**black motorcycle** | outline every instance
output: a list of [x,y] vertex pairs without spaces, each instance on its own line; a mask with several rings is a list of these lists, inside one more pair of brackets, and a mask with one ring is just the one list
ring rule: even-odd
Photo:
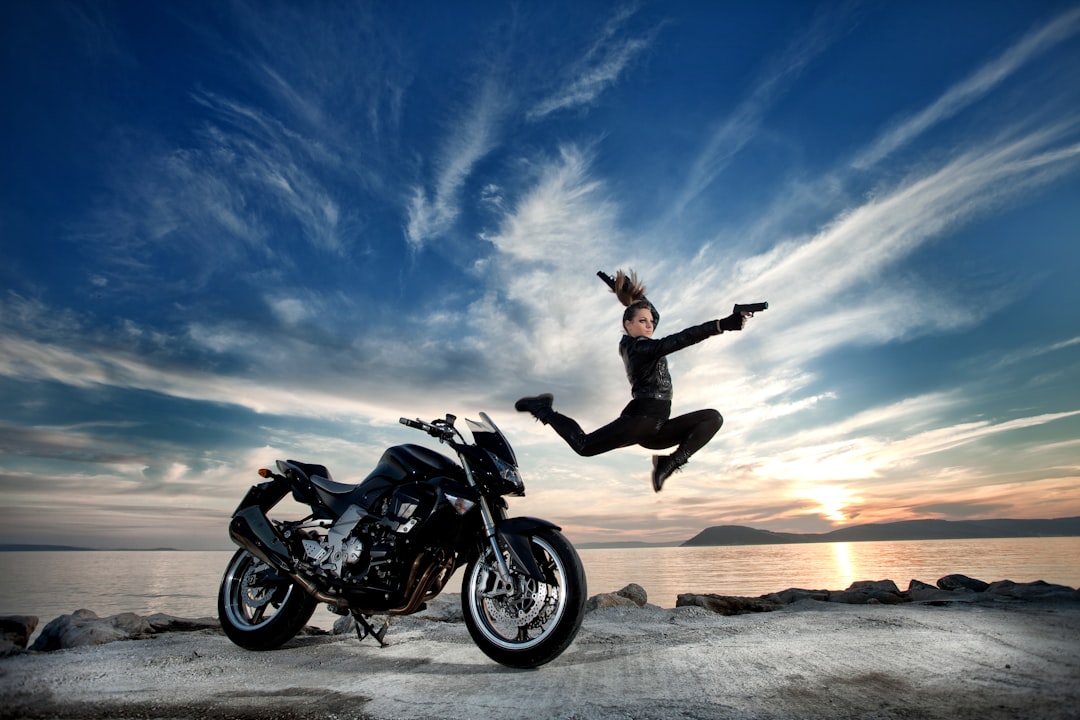
[[[251,650],[269,650],[283,645],[304,627],[319,603],[326,603],[333,612],[354,617],[360,640],[371,635],[382,645],[390,616],[415,614],[442,591],[457,568],[464,566],[461,595],[464,620],[475,643],[489,658],[511,667],[532,668],[553,660],[571,644],[582,622],[587,591],[584,569],[574,548],[553,523],[530,517],[507,517],[506,495],[524,496],[524,486],[513,449],[489,417],[480,412],[481,422],[467,420],[474,440],[469,444],[456,428],[453,414],[430,423],[402,418],[401,424],[424,431],[456,451],[459,462],[420,445],[406,444],[387,448],[374,470],[358,485],[336,483],[325,466],[278,460],[276,473],[264,468],[258,473],[268,481],[252,486],[232,517],[229,536],[241,549],[231,558],[219,590],[218,611],[224,632],[235,644]],[[291,492],[294,500],[310,508],[310,514],[299,520],[272,520],[266,514]],[[379,630],[372,626],[372,616],[387,616]]]

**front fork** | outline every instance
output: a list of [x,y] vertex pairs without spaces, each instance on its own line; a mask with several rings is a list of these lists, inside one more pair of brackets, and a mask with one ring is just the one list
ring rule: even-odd
[[[506,518],[501,509],[497,517],[475,480],[467,459],[460,456],[469,485],[477,490],[486,541],[490,545],[495,557],[495,569],[503,585],[518,592],[522,591],[528,578],[543,583],[549,582],[533,555],[530,538],[539,530],[548,528],[558,530],[558,526],[541,519],[526,517]],[[505,547],[517,572],[512,570],[503,551]]]
[[467,458],[459,454],[459,458],[464,468],[469,486],[477,490],[482,521],[484,526],[484,534],[494,554],[496,561],[496,569],[503,584],[508,587],[513,587],[513,575],[499,545],[497,528],[493,512],[484,494],[480,492]]

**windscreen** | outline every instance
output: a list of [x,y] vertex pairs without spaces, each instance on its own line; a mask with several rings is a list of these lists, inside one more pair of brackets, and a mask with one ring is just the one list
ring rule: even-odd
[[465,419],[477,445],[482,448],[492,453],[504,461],[516,467],[518,465],[515,454],[505,437],[486,413],[480,412],[481,421]]

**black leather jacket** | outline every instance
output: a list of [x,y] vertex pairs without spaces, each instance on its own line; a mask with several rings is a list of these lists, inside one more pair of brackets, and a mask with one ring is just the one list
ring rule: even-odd
[[623,410],[624,415],[657,415],[665,404],[669,410],[673,392],[673,387],[666,359],[667,355],[697,343],[720,333],[717,319],[659,339],[624,335],[620,341],[619,349],[632,390],[633,401]]

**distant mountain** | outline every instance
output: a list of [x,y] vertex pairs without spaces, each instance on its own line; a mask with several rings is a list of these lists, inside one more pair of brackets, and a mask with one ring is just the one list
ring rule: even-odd
[[683,546],[753,545],[774,544],[918,540],[1080,536],[1080,517],[1038,520],[1024,520],[1004,519],[963,521],[919,520],[851,526],[826,533],[779,533],[732,525],[709,527],[681,545]]

